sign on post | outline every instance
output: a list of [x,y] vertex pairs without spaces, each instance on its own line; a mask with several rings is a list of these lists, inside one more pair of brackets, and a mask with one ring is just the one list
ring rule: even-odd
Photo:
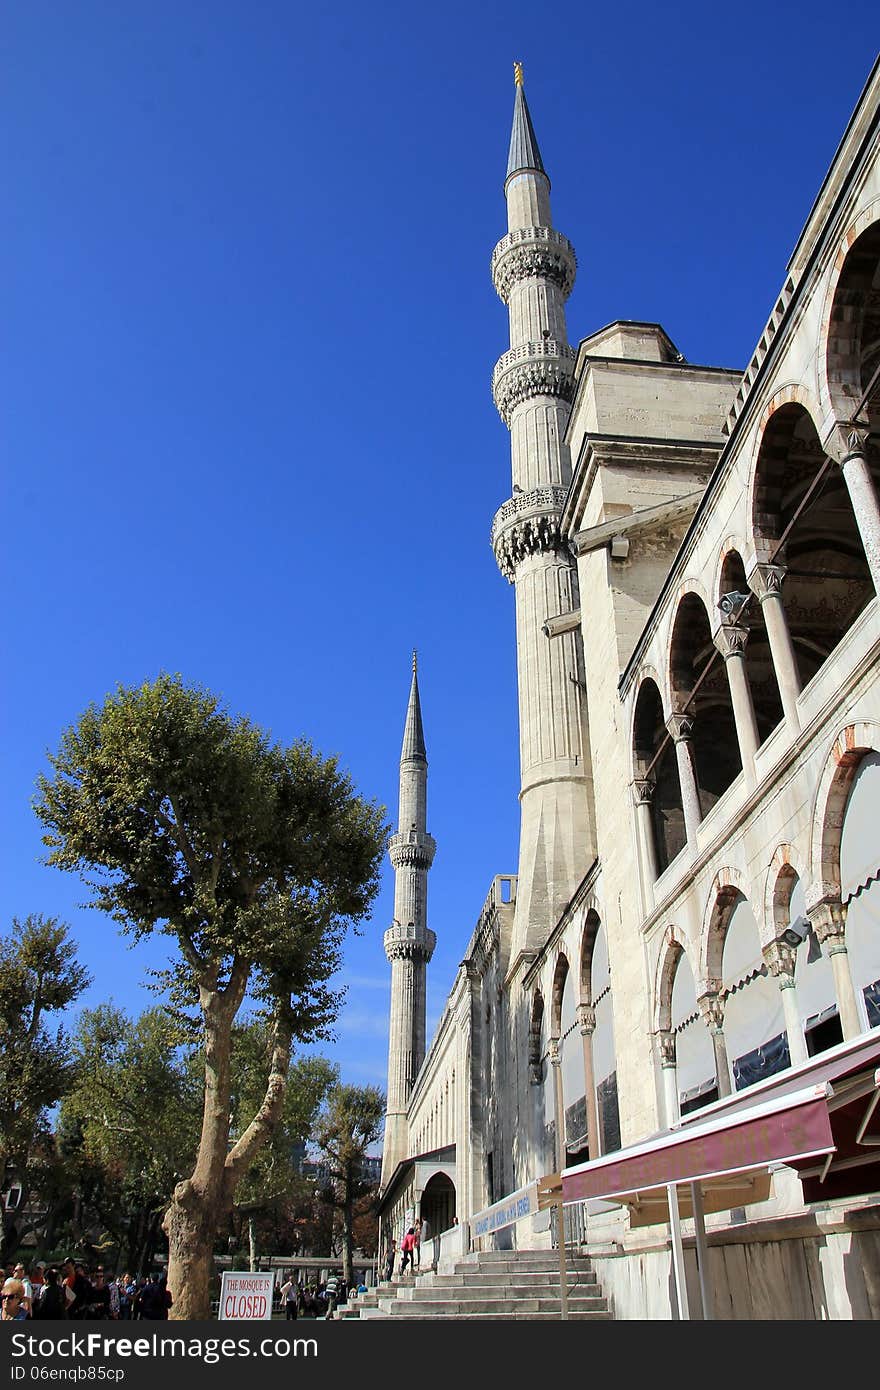
[[218,1320],[271,1320],[275,1276],[273,1272],[240,1272],[222,1271]]

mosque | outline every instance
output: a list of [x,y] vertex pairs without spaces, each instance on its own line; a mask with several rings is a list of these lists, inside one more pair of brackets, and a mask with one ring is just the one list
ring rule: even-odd
[[507,228],[491,255],[492,281],[509,314],[510,345],[493,368],[493,400],[511,435],[512,492],[492,520],[492,548],[516,608],[521,824],[517,874],[493,876],[433,1039],[425,1040],[425,978],[436,939],[428,925],[427,882],[435,847],[428,828],[426,736],[414,663],[401,756],[399,822],[389,850],[396,877],[394,920],[383,938],[393,980],[380,1220],[392,1235],[419,1212],[438,1236],[439,1266],[475,1240],[475,1218],[524,1192],[528,1214],[481,1241],[518,1249],[547,1247],[558,1238],[549,1209],[528,1204],[536,1184],[553,1174],[561,1188],[567,1240],[590,1256],[616,1318],[870,1318],[880,1312],[880,492],[880,67],[875,64],[796,245],[745,374],[690,362],[658,323],[614,321],[571,346],[564,309],[577,272],[574,245],[553,224],[548,180],[518,66],[506,182]]

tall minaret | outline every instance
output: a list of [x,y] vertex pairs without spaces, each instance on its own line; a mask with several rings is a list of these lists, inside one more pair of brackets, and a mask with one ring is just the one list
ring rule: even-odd
[[509,310],[511,347],[494,366],[493,400],[511,434],[513,496],[500,509],[493,520],[492,543],[500,570],[515,587],[521,770],[521,833],[511,959],[543,942],[592,861],[595,849],[589,768],[585,765],[586,711],[582,695],[582,657],[577,626],[549,640],[541,629],[549,618],[577,610],[579,601],[575,563],[560,532],[560,517],[572,470],[564,435],[573,394],[574,350],[568,345],[564,304],[575,280],[576,258],[571,242],[551,226],[550,189],[524,94],[522,64],[515,68],[515,101],[505,190],[509,230],[492,252],[493,285]]
[[387,1103],[381,1182],[383,1191],[399,1161],[408,1155],[407,1103],[426,1052],[426,967],[436,944],[435,933],[427,928],[427,877],[437,845],[426,831],[427,763],[417,676],[417,657],[414,651],[411,684],[400,763],[398,833],[391,838],[389,853],[395,872],[394,921],[384,935],[385,951],[392,968]]

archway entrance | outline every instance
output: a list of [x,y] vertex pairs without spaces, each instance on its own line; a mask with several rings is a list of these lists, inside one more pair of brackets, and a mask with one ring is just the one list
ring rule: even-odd
[[423,1221],[428,1221],[430,1236],[438,1235],[452,1226],[456,1213],[456,1195],[454,1183],[445,1173],[436,1173],[430,1179],[423,1191],[420,1203],[420,1215]]

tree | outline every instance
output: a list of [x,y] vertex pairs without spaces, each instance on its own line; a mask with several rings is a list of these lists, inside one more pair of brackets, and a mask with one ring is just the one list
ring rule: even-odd
[[190,1033],[164,1009],[152,1008],[134,1020],[110,1003],[82,1013],[73,1043],[77,1080],[61,1105],[58,1129],[58,1146],[69,1155],[85,1220],[99,1223],[119,1253],[126,1268],[139,1273],[150,1267],[160,1233],[160,1222],[178,1180],[191,1169],[198,1142],[201,1081],[189,1059],[193,1049]]
[[326,1108],[316,1126],[315,1141],[320,1154],[327,1166],[331,1182],[326,1198],[342,1212],[342,1242],[343,1276],[350,1283],[352,1275],[353,1219],[356,1199],[366,1193],[372,1185],[363,1178],[364,1159],[368,1148],[380,1138],[385,1108],[385,1096],[379,1088],[371,1086],[338,1085],[331,1091]]
[[46,1160],[46,1151],[51,1145],[47,1115],[72,1082],[73,1068],[63,1027],[47,1028],[47,1016],[59,1014],[75,1001],[90,982],[87,973],[76,961],[76,945],[68,939],[68,925],[37,914],[28,916],[23,923],[13,917],[13,936],[0,944],[0,1181],[0,1187],[7,1189],[5,1178],[15,1178],[19,1197],[13,1209],[0,1197],[2,1208],[2,1258],[16,1247],[27,1230],[20,1215],[27,1211],[36,1172]]
[[[135,940],[158,931],[174,939],[179,950],[164,981],[175,1007],[197,1009],[205,1053],[203,1112],[193,1172],[175,1187],[163,1224],[169,1238],[169,1282],[177,1318],[208,1317],[213,1241],[219,1223],[228,1217],[236,1188],[269,1138],[282,1113],[292,1042],[327,1036],[341,999],[327,984],[339,964],[344,930],[363,919],[378,888],[378,871],[387,838],[383,809],[360,798],[335,758],[322,758],[304,739],[282,748],[246,718],[231,716],[210,693],[166,675],[138,688],[120,688],[100,706],[93,705],[63,734],[58,751],[50,760],[54,775],[40,777],[35,810],[47,832],[48,862],[81,874],[92,890],[94,906],[110,914]],[[236,1017],[247,996],[261,1008],[272,1039],[262,1099],[245,1127],[229,1145],[232,1035]]]

